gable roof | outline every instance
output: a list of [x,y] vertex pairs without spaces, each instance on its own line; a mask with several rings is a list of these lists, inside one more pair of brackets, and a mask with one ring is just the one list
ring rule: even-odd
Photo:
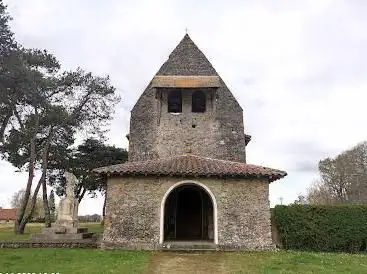
[[0,208],[0,220],[7,220],[5,221],[12,220],[16,220],[16,210],[15,208],[9,209],[4,209]]
[[146,176],[152,175],[159,176],[174,176],[215,177],[238,178],[266,178],[271,182],[286,176],[287,174],[285,171],[237,162],[202,157],[190,154],[183,155],[169,158],[135,162],[128,162],[121,164],[93,169],[95,170],[92,171],[100,175],[111,176],[137,176],[135,175]]
[[202,52],[191,39],[187,33],[169,56],[168,60],[163,64],[156,75],[186,75],[219,76],[215,70],[212,65]]
[[[220,92],[231,98],[238,108],[242,109],[238,102],[207,58],[204,54],[192,40],[187,33],[183,38],[171,53],[168,59],[160,68],[148,85],[133,107],[131,112],[133,112],[142,100],[150,94],[150,95],[154,94],[154,87],[158,87],[157,84],[157,79],[161,80],[165,76],[176,76],[175,80],[169,77],[170,81],[177,82],[177,77],[185,78],[185,85],[187,88],[187,78],[190,77],[212,77],[215,82],[208,85],[208,78],[205,82],[204,87],[213,86],[219,88]],[[178,87],[175,82],[172,87]],[[203,85],[199,82],[198,86]]]

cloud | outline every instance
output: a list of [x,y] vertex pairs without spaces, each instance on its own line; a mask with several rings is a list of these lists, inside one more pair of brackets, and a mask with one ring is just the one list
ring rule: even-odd
[[313,173],[317,172],[317,163],[316,165],[314,161],[296,161],[293,166],[289,169],[289,171],[298,172],[306,172]]
[[[272,205],[278,203],[281,195],[284,199],[284,203],[291,202],[317,177],[316,163],[324,157],[333,156],[367,138],[365,103],[367,99],[367,77],[367,32],[366,2],[341,0],[308,1],[184,1],[86,1],[6,0],[13,18],[12,26],[18,40],[28,47],[46,48],[57,56],[65,69],[73,69],[80,66],[96,74],[109,75],[123,99],[116,110],[115,118],[111,123],[109,142],[123,147],[127,146],[126,134],[129,128],[130,110],[148,83],[182,37],[187,27],[192,38],[207,56],[243,107],[245,131],[253,137],[247,148],[248,162],[287,170],[289,174],[285,179],[272,183],[270,189],[270,200]],[[2,176],[0,198],[4,200],[25,183],[8,166],[0,165],[0,172]],[[101,198],[96,206],[94,200],[87,200],[81,212],[90,213],[101,210]]]

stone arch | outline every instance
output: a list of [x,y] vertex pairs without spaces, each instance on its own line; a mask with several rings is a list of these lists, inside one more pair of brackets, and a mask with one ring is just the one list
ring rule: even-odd
[[166,192],[163,197],[161,202],[160,215],[160,234],[159,243],[163,245],[164,239],[164,227],[165,211],[165,207],[166,201],[169,196],[172,192],[172,191],[181,186],[186,185],[194,185],[200,188],[207,193],[211,200],[213,207],[213,215],[214,237],[214,243],[218,245],[218,229],[217,204],[216,199],[214,195],[210,189],[205,185],[199,182],[190,180],[185,180],[187,181],[182,181],[175,184],[170,187]]

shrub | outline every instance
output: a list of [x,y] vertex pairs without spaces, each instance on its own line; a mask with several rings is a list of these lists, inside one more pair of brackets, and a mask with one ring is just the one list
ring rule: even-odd
[[366,251],[367,229],[367,205],[352,205],[330,206],[298,205],[292,205],[290,206],[276,206],[273,210],[273,222],[278,230],[282,247],[286,249],[294,249],[320,251],[338,251],[351,252]]

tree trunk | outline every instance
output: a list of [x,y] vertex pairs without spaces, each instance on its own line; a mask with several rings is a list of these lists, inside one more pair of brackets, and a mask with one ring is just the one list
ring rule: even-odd
[[37,201],[37,197],[42,183],[41,179],[40,179],[37,185],[35,190],[31,201],[31,205],[29,213],[27,215],[23,214],[23,217],[18,224],[16,233],[21,234],[23,235],[26,224],[28,223],[32,216],[34,212],[35,206]]
[[43,199],[43,203],[45,218],[45,227],[51,227],[51,218],[50,209],[49,207],[47,193],[46,180],[44,180],[42,181]]
[[79,194],[78,199],[78,203],[80,203],[84,196],[87,190],[86,188],[83,188],[83,191]]
[[5,131],[10,119],[12,116],[12,111],[9,111],[6,116],[2,122],[0,129],[0,142],[3,142],[5,138]]
[[53,128],[51,126],[42,154],[42,173],[41,177],[43,194],[43,203],[45,218],[45,227],[51,227],[51,217],[49,204],[47,195],[46,176],[47,175],[48,159],[49,149],[52,137],[53,132]]
[[36,135],[38,130],[39,124],[39,118],[37,114],[37,116],[35,126],[35,130],[33,135],[30,141],[30,158],[28,170],[28,178],[27,185],[26,187],[24,196],[22,200],[20,209],[17,212],[17,218],[15,222],[15,233],[18,234],[23,234],[25,225],[26,224],[22,225],[22,222],[26,211],[30,196],[34,175],[34,171],[36,159]]

